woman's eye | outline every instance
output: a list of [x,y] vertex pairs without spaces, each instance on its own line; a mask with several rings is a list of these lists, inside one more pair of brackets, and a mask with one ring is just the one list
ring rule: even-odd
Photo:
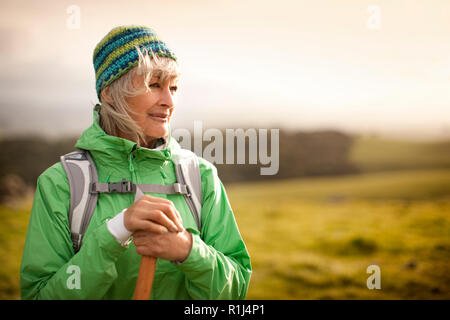
[[173,86],[169,88],[171,89],[170,90],[174,92],[175,92],[179,89],[178,88],[177,86]]
[[159,88],[159,83],[153,83],[148,85],[150,86],[148,87]]

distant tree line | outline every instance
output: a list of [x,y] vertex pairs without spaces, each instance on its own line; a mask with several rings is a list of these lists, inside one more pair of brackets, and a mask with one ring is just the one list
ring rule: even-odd
[[[359,173],[358,167],[349,161],[349,153],[352,147],[354,137],[335,131],[305,132],[295,132],[291,133],[280,130],[279,137],[279,172],[275,175],[260,175],[260,168],[266,166],[262,164],[250,165],[247,160],[244,165],[236,164],[231,165],[225,164],[216,164],[222,182],[254,181],[282,179],[310,176],[337,175]],[[246,150],[249,150],[248,141],[246,141]],[[268,150],[271,150],[270,145],[271,141],[269,140]]]
[[[260,168],[265,166],[260,163],[251,165],[247,159],[244,164],[216,164],[221,180],[225,183],[244,181],[253,181],[292,178],[305,176],[336,175],[355,173],[359,172],[358,168],[347,159],[353,143],[353,137],[343,133],[335,131],[305,132],[287,132],[279,130],[279,169],[277,175],[260,175]],[[0,141],[0,181],[4,181],[5,177],[10,176],[20,177],[26,185],[34,187],[38,177],[46,168],[59,161],[60,156],[73,150],[77,138],[68,138],[52,141],[37,136],[33,137],[4,139]],[[2,183],[0,187],[0,194],[6,192],[9,187]],[[246,138],[245,145],[245,150],[249,151],[249,142]],[[237,143],[234,143],[235,155],[237,154]],[[203,151],[209,142],[203,142]],[[268,148],[270,153],[270,138]]]

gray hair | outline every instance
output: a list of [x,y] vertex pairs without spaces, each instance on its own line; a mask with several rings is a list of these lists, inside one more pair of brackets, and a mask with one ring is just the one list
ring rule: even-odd
[[[152,76],[157,76],[163,82],[180,76],[177,62],[168,57],[161,57],[146,50],[142,51],[136,46],[139,57],[139,61],[137,66],[131,69],[126,73],[106,87],[101,92],[100,125],[105,132],[110,135],[118,136],[120,132],[124,133],[140,146],[147,145],[146,137],[143,131],[131,116],[133,112],[127,103],[126,98],[139,95],[152,89],[148,85]],[[136,89],[133,85],[133,79],[136,75],[143,76],[144,85]]]

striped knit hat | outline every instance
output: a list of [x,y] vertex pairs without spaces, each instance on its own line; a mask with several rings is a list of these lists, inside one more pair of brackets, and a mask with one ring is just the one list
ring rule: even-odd
[[138,64],[139,60],[138,52],[134,46],[138,46],[141,50],[145,48],[150,52],[151,51],[161,57],[168,57],[176,61],[176,57],[172,51],[162,42],[153,30],[144,26],[139,26],[131,25],[129,26],[120,26],[112,29],[97,45],[93,54],[93,58],[96,80],[96,89],[98,98],[100,99],[100,93],[102,89],[110,84]]

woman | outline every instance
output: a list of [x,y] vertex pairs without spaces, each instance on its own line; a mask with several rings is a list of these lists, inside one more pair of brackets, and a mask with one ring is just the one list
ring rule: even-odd
[[[134,194],[99,194],[96,208],[78,252],[73,249],[68,222],[70,195],[68,180],[61,163],[56,163],[45,171],[38,179],[21,266],[21,293],[23,299],[131,299],[135,287],[141,255],[158,257],[151,299],[245,299],[251,274],[250,258],[237,226],[223,186],[213,164],[198,156],[202,185],[203,203],[201,215],[202,227],[199,231],[182,195],[176,194],[147,194],[134,203]],[[174,108],[179,73],[175,55],[158,37],[153,30],[143,26],[124,26],[112,29],[96,46],[93,57],[96,74],[96,90],[101,103],[94,108],[94,120],[92,126],[85,130],[77,142],[75,147],[89,151],[96,165],[100,182],[130,180],[134,183],[170,185],[177,181],[172,159],[181,149],[178,143],[171,137],[169,124]],[[78,270],[79,285],[75,287],[67,285],[73,270]]]

